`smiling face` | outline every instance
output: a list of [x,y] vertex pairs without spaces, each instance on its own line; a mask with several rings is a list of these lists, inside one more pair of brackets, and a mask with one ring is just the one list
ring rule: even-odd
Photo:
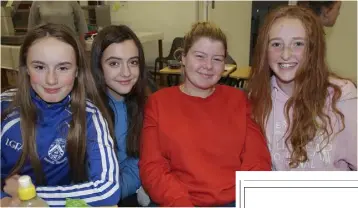
[[138,49],[135,44],[133,40],[127,40],[120,43],[113,43],[104,50],[101,62],[102,67],[106,84],[109,92],[114,98],[119,99],[124,95],[129,93],[133,87],[136,83],[140,74],[139,61],[139,54]]
[[197,40],[188,51],[188,52],[182,59],[183,63],[185,66],[185,82],[195,87],[203,90],[208,89],[215,85],[220,79],[225,67],[225,62],[224,64],[225,56],[225,49],[223,44],[221,41],[215,40],[209,38],[203,37]]
[[269,32],[268,62],[271,69],[275,74],[275,75],[281,82],[288,83],[292,82],[298,69],[304,61],[304,55],[306,40],[306,34],[305,29],[301,21],[297,19],[283,17],[276,20],[272,26]]
[[28,54],[26,62],[31,85],[33,89],[45,102],[52,103],[60,102],[62,100],[72,91],[77,71],[76,57],[75,52],[71,45],[52,37],[46,37],[38,40],[32,44],[28,50]]

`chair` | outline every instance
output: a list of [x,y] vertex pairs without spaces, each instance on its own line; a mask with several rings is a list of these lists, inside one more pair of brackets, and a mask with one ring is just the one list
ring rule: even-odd
[[157,92],[155,91],[159,90],[159,86],[156,83],[152,74],[147,71],[147,82],[148,86],[152,93]]
[[225,59],[225,64],[230,64],[237,65],[236,61],[228,54],[227,55]]
[[[219,80],[219,84],[223,84],[230,85],[231,81],[230,77],[228,75],[227,77],[223,77]],[[237,65],[236,61],[228,54],[227,55],[225,59],[225,64],[230,64]]]
[[168,60],[175,60],[174,53],[178,48],[182,48],[183,47],[184,39],[183,37],[177,37],[173,39],[172,45],[168,56],[166,57],[161,58],[159,57],[155,59],[154,74],[154,80],[156,80],[156,75],[159,71],[159,64],[160,62],[166,65],[167,67],[168,63]]

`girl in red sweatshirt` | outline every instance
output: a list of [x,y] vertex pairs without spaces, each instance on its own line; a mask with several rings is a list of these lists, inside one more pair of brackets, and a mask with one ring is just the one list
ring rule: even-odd
[[225,66],[224,62],[227,52],[226,36],[219,28],[207,22],[200,22],[193,25],[191,30],[185,37],[182,61],[185,77],[183,85],[163,89],[150,96],[146,106],[139,165],[142,183],[152,200],[162,206],[235,206],[235,171],[258,171],[271,169],[271,161],[265,139],[258,126],[250,119],[250,108],[245,94],[239,90],[225,85],[217,85]]

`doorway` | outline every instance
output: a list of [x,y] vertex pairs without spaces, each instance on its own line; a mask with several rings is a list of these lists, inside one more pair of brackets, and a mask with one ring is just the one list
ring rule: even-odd
[[263,22],[266,15],[269,11],[278,7],[279,6],[284,5],[288,5],[290,1],[252,1],[251,25],[250,52],[250,57],[249,62],[251,66],[254,49],[256,42],[258,34],[258,31],[260,27]]

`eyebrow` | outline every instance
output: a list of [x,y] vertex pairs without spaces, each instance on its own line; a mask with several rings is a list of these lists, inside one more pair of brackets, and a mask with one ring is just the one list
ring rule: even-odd
[[129,58],[129,60],[135,59],[139,59],[139,56],[136,56]]
[[[199,51],[192,51],[195,53],[201,53],[207,55],[205,52]],[[225,57],[225,55],[216,54],[213,56],[220,56]]]
[[[61,62],[58,64],[55,65],[58,66],[61,65],[59,66],[64,65],[72,65],[72,63],[70,62],[64,61],[66,62]],[[36,64],[40,64],[47,65],[47,64],[41,61],[35,60],[30,63]]]
[[111,56],[106,59],[104,60],[107,61],[113,59],[118,60],[122,60],[122,58]]
[[[122,58],[118,57],[111,56],[106,59],[104,60],[107,61],[113,59],[121,61],[122,60],[124,60]],[[130,57],[129,60],[134,59],[139,59],[139,56],[133,56],[135,57]]]
[[[294,37],[291,39],[296,40],[305,40],[305,38],[299,37]],[[270,42],[276,40],[282,40],[282,38],[273,38],[268,41]]]

